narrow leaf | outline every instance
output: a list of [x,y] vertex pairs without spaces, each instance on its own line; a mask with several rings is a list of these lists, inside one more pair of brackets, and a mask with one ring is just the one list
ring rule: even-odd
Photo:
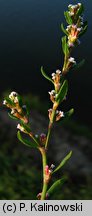
[[74,109],[73,108],[68,111],[69,112],[64,113],[65,118],[66,117],[70,117],[74,112]]
[[22,121],[21,120],[21,124],[24,128],[26,132],[27,131],[29,134],[31,132],[30,125],[26,124]]
[[76,64],[71,70],[76,70],[83,66],[85,62],[85,59],[83,59],[83,60]]
[[79,16],[81,16],[84,11],[84,7],[82,3],[76,14],[76,16],[77,20]]
[[47,194],[50,196],[58,189],[62,186],[67,179],[66,175],[65,177],[64,175],[62,178],[54,182],[52,186],[48,189]]
[[52,174],[56,172],[62,167],[65,165],[65,164],[70,158],[72,154],[72,151],[70,151],[70,152],[61,162],[58,167],[54,170]]
[[34,142],[29,141],[29,140],[24,138],[21,136],[21,132],[19,130],[17,133],[17,137],[19,140],[21,142],[29,147],[36,148],[38,147],[36,143]]
[[68,81],[66,79],[61,86],[61,87],[57,96],[56,101],[58,101],[59,105],[66,96],[68,91]]
[[48,80],[54,84],[52,79],[46,74],[42,66],[41,68],[41,72],[44,77]]
[[14,103],[10,98],[6,97],[5,99],[9,105],[10,104],[12,106],[14,106]]
[[29,116],[30,114],[30,106],[28,102],[26,102],[26,105],[23,105],[22,108],[25,115]]
[[67,42],[67,37],[65,36],[63,37],[62,38],[62,48],[65,55],[68,55],[69,54],[69,50]]
[[8,113],[9,117],[14,120],[18,120],[18,118],[14,116],[10,113]]
[[85,34],[86,30],[87,32],[88,24],[86,20],[83,27],[83,30],[80,32],[79,37],[80,37]]
[[61,29],[68,37],[68,34],[66,30],[63,25],[63,22],[61,25]]
[[70,16],[68,11],[65,11],[64,14],[66,21],[69,25],[73,24],[73,20],[72,20],[71,16]]
[[18,101],[21,108],[23,105],[22,99],[20,95],[16,96],[18,97]]

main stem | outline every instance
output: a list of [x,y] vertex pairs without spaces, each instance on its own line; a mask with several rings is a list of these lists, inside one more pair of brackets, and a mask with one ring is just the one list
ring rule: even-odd
[[43,170],[43,187],[41,196],[41,200],[45,200],[46,196],[47,189],[48,187],[48,183],[46,183],[45,179],[45,175],[44,174],[45,168],[47,164],[47,159],[46,152],[45,148],[40,148],[40,151],[42,156]]
[[49,122],[48,132],[46,141],[45,148],[41,148],[39,149],[41,153],[42,157],[43,169],[43,187],[41,196],[41,200],[45,200],[46,198],[46,193],[47,191],[49,181],[48,183],[48,181],[46,182],[44,173],[46,165],[47,165],[47,157],[46,153],[47,151],[47,147],[49,140],[50,135],[54,120],[55,116],[55,112],[56,112],[53,108],[52,115],[52,120],[53,121]]

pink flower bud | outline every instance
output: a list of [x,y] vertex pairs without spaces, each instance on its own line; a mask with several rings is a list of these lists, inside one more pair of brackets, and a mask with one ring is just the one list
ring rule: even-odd
[[49,175],[49,166],[47,164],[45,167],[45,175]]
[[45,144],[46,140],[46,134],[42,133],[41,132],[40,138],[40,142],[43,144]]

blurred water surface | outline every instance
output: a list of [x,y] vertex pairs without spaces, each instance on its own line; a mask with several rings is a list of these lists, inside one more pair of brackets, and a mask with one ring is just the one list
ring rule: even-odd
[[[38,95],[42,94],[42,98],[47,100],[48,93],[46,92],[52,88],[48,82],[44,80],[40,73],[40,68],[42,64],[49,74],[55,70],[59,68],[60,70],[63,59],[60,42],[63,34],[60,29],[60,23],[65,22],[63,14],[63,11],[66,10],[69,3],[77,3],[77,1],[71,0],[38,0],[0,0],[0,89],[1,93],[8,89],[16,90],[21,93],[26,93],[30,92]],[[78,121],[82,122],[91,126],[92,120],[92,93],[91,89],[92,77],[91,66],[92,34],[92,27],[91,23],[92,13],[91,14],[92,6],[92,1],[88,0],[89,1],[83,0],[85,1],[79,1],[84,3],[85,7],[85,14],[84,19],[88,19],[89,27],[87,32],[82,39],[81,45],[74,51],[74,55],[77,61],[79,61],[84,58],[86,59],[86,63],[79,71],[70,73],[69,78],[69,96],[65,106],[66,110],[72,106],[75,108],[75,117]]]

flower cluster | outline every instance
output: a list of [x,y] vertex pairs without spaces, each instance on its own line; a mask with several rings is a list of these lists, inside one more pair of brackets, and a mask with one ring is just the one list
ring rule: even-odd
[[80,3],[79,3],[75,5],[70,4],[68,5],[69,13],[70,16],[74,18],[73,19],[77,16],[76,15],[80,8],[82,4]]
[[60,82],[61,76],[61,72],[58,68],[58,70],[56,70],[56,73],[52,73],[52,79],[54,83],[56,93],[57,92],[58,92],[60,88]]
[[60,89],[61,83],[61,71],[59,69],[55,71],[57,72],[56,73],[52,73],[52,78],[55,89],[56,90],[51,90],[51,92],[48,92],[50,96],[50,100],[54,103],[55,103],[56,98]]
[[68,58],[67,67],[68,70],[71,68],[75,65],[76,65],[76,62],[74,58],[73,57],[69,57],[71,58]]
[[64,117],[64,113],[62,111],[58,111],[57,108],[59,104],[57,103],[57,99],[60,89],[61,85],[62,85],[61,81],[62,75],[61,71],[59,69],[55,71],[57,72],[56,73],[52,73],[52,79],[54,86],[55,89],[50,91],[51,92],[48,92],[50,96],[50,100],[51,100],[53,104],[53,108],[48,110],[48,111],[50,122],[52,122],[53,114],[53,109],[54,109],[56,113],[55,114],[55,120],[58,121],[63,117]]
[[18,93],[13,91],[14,92],[11,92],[8,98],[7,98],[3,101],[3,105],[6,105],[9,109],[10,107],[11,111],[10,115],[16,118],[21,120],[25,123],[28,123],[28,119],[26,115],[25,114],[24,109],[24,105],[22,103],[21,98]]
[[[65,112],[61,111],[56,110],[56,113],[55,120],[58,121],[63,117],[64,117],[64,113]],[[53,109],[49,109],[48,111],[49,113],[49,117],[51,123],[52,117],[52,115]]]
[[68,25],[66,30],[68,33],[68,43],[69,47],[73,47],[76,42],[77,42],[77,44],[81,42],[78,40],[79,35],[82,30],[82,27],[77,27],[77,23],[76,25],[74,24],[70,25]]
[[51,90],[51,92],[48,92],[50,96],[50,100],[54,103],[55,101],[55,99],[57,95],[55,90]]
[[63,24],[61,25],[62,31],[67,35],[62,38],[62,46],[65,57],[64,59],[64,63],[62,71],[62,74],[65,75],[76,63],[75,59],[72,57],[71,56],[71,52],[73,47],[80,44],[80,40],[79,40],[82,35],[86,32],[87,28],[87,21],[84,22],[83,18],[83,14],[84,8],[82,3],[79,3],[74,5],[70,4],[69,3],[68,10],[64,12],[65,18],[68,25],[65,30]]
[[69,47],[73,47],[77,42],[77,44],[80,43],[79,39],[78,39],[81,32],[82,32],[83,28],[83,17],[81,16],[77,16],[79,11],[82,6],[82,5],[83,4],[79,3],[75,5],[70,4],[68,7],[69,11],[68,10],[68,14],[72,20],[72,24],[68,25],[66,29],[66,30],[68,34],[68,43]]

